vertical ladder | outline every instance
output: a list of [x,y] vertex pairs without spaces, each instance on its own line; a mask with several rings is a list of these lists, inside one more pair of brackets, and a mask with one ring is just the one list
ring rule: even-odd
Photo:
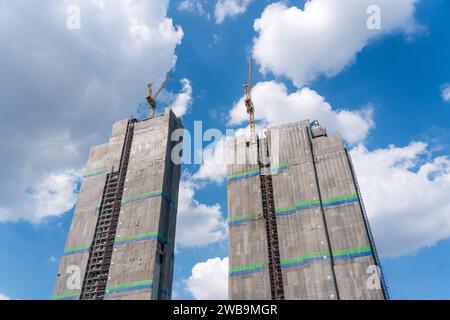
[[260,171],[260,177],[262,198],[263,214],[266,224],[267,243],[268,247],[269,269],[271,292],[272,300],[284,300],[285,296],[284,297],[283,277],[282,277],[278,236],[273,191],[273,187],[267,141],[261,140],[258,139],[258,155]]
[[104,299],[113,250],[114,248],[114,242],[118,224],[124,187],[134,132],[135,119],[130,119],[128,123],[123,146],[119,168],[117,171],[113,171],[107,175],[94,236],[90,249],[89,256],[81,293],[80,300],[102,300]]

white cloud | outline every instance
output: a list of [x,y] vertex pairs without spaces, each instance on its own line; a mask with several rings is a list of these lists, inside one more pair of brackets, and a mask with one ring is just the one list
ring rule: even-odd
[[210,15],[206,11],[203,6],[202,2],[199,0],[183,0],[178,4],[177,9],[180,11],[184,11],[197,14],[201,16],[205,16],[208,20],[210,19]]
[[[289,94],[285,85],[274,81],[258,82],[253,89],[253,99],[255,107],[255,119],[261,121],[263,126],[273,126],[306,119],[315,120],[319,120],[324,127],[330,132],[339,132],[346,141],[352,144],[364,140],[367,136],[370,130],[374,125],[372,118],[372,109],[370,106],[360,110],[355,111],[351,111],[343,109],[339,110],[333,110],[332,106],[321,96],[315,91],[309,88],[305,88]],[[235,125],[248,121],[248,117],[244,101],[244,96],[234,106],[230,112],[230,124]]]
[[248,6],[253,0],[218,0],[216,3],[215,10],[216,23],[221,24],[228,17],[232,17],[246,12]]
[[11,300],[10,297],[7,296],[1,293],[0,294],[0,300]]
[[192,179],[192,177],[185,173],[182,177],[180,187],[178,205],[177,230],[176,238],[179,245],[186,247],[203,246],[217,242],[226,238],[227,228],[226,223],[222,216],[220,204],[215,204],[210,206],[199,202],[194,198],[196,190],[201,188],[200,184]]
[[54,263],[58,261],[54,256],[51,256],[49,259],[51,263]]
[[228,258],[226,257],[222,259],[218,257],[216,258],[209,259],[205,262],[197,263],[192,270],[192,274],[186,282],[187,289],[196,300],[224,300],[228,299]]
[[[253,55],[259,63],[263,72],[270,71],[279,76],[285,76],[292,80],[296,86],[300,87],[313,80],[319,75],[334,76],[355,60],[357,54],[373,41],[383,36],[397,32],[409,34],[417,28],[414,17],[415,5],[419,0],[403,0],[399,1],[385,0],[312,0],[306,2],[303,10],[295,6],[287,7],[284,3],[280,2],[268,5],[259,19],[255,20],[254,27],[258,34],[254,42]],[[381,10],[381,30],[370,30],[367,26],[367,8],[371,5],[378,5]]]
[[185,115],[192,103],[192,87],[190,81],[185,78],[180,81],[182,85],[182,91],[176,95],[175,100],[172,105],[172,109],[177,116],[181,117]]
[[181,11],[187,11],[191,12],[196,11],[199,7],[199,5],[202,10],[204,9],[199,1],[191,0],[183,0],[178,4],[177,9]]
[[69,171],[61,173],[53,173],[47,176],[42,182],[38,184],[36,190],[32,192],[31,196],[33,205],[35,212],[31,218],[39,221],[48,216],[57,216],[71,209],[74,205],[77,197],[76,188],[76,182],[80,181],[81,171],[76,172],[70,169]]
[[[161,82],[166,74],[176,63],[175,49],[184,35],[181,27],[175,26],[167,14],[168,0],[134,0],[126,1],[104,0],[80,2],[81,16],[81,30],[70,30],[66,28],[67,8],[74,2],[70,0],[50,0],[37,2],[6,1],[0,5],[0,50],[2,54],[0,61],[0,99],[0,147],[2,151],[2,165],[0,169],[0,221],[24,219],[38,222],[46,217],[62,214],[73,200],[70,186],[70,169],[83,167],[91,145],[104,143],[109,136],[112,123],[118,119],[128,118],[145,96],[148,81]],[[47,182],[56,180],[68,193],[67,198],[59,193],[55,194]],[[30,188],[35,190],[34,194],[26,193]]]
[[442,99],[446,102],[450,102],[450,85],[449,83],[445,83],[447,84],[442,85],[441,89],[441,93]]
[[385,149],[380,149],[369,151],[362,145],[355,147],[351,152],[357,176],[361,187],[363,199],[366,206],[378,249],[383,256],[395,256],[411,254],[424,247],[432,246],[438,241],[450,237],[450,159],[443,157],[433,157],[426,144],[419,142],[414,142],[405,147],[399,147],[391,146]]
[[192,177],[196,180],[206,181],[209,182],[213,182],[217,184],[221,184],[226,176],[227,169],[226,160],[226,141],[225,137],[218,140],[211,144],[203,150],[203,161],[199,169]]
[[34,187],[28,189],[25,193],[23,202],[16,204],[13,211],[11,208],[0,208],[0,221],[16,221],[23,219],[36,223],[40,223],[45,217],[58,216],[72,209],[75,204],[77,196],[76,185],[81,179],[81,171],[68,170],[60,173],[52,173],[44,177],[42,181],[38,182]]

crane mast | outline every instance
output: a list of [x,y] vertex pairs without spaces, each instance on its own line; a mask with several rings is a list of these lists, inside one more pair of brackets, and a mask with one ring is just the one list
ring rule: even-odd
[[146,98],[148,103],[150,107],[150,112],[149,117],[150,119],[154,117],[155,113],[156,105],[156,100],[159,95],[165,87],[171,78],[170,73],[167,73],[164,82],[163,82],[158,90],[155,95],[153,95],[153,91],[152,89],[153,83],[149,83],[147,87],[148,89],[148,95]]
[[252,99],[252,67],[253,61],[254,60],[250,59],[249,64],[249,79],[248,83],[244,84],[244,89],[246,97],[245,98],[245,103],[247,112],[249,116],[249,121],[252,141],[255,141],[256,137],[255,119],[254,112],[254,105]]

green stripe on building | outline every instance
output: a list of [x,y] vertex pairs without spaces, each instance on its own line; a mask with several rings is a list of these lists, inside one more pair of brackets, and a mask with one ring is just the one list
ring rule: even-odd
[[[254,169],[246,171],[240,172],[227,176],[227,178],[228,180],[235,179],[249,175],[255,174],[259,174],[260,173],[260,169],[258,168],[256,169]],[[289,165],[287,162],[283,162],[276,166],[271,167],[271,171],[276,171],[276,170],[284,168]]]
[[318,201],[320,200],[309,200],[307,201],[303,201],[295,202],[295,204],[291,206],[283,208],[276,209],[276,213],[288,211],[294,210],[298,207],[313,205],[321,203]]
[[[302,201],[296,202],[292,205],[287,207],[279,208],[274,211],[277,213],[295,210],[299,207],[314,205],[319,205],[321,201],[317,200],[309,200],[305,201]],[[322,204],[327,205],[327,204],[331,204],[337,202],[351,200],[355,200],[359,197],[355,194],[351,194],[353,195],[349,195],[322,200]]]
[[[313,259],[323,257],[329,257],[330,255],[329,251],[326,250],[324,251],[308,253],[298,257],[289,258],[281,259],[281,264],[284,265],[294,263],[302,262],[309,259]],[[365,246],[363,247],[346,249],[342,250],[333,251],[333,257],[337,257],[342,256],[354,254],[369,252],[371,251],[371,246]]]
[[132,282],[110,286],[106,288],[107,291],[111,291],[125,289],[133,287],[144,286],[153,284],[153,281],[151,280],[144,280],[142,281]]
[[158,189],[160,190],[157,190],[140,194],[136,195],[129,196],[125,197],[122,198],[122,202],[132,201],[133,200],[146,197],[153,196],[157,195],[162,194],[162,189]]
[[365,247],[354,248],[341,250],[335,251],[333,252],[333,256],[338,256],[349,255],[354,254],[367,252],[371,252],[372,249],[371,246],[363,246]]
[[250,219],[255,219],[259,217],[259,215],[255,214],[250,214],[252,215],[248,215],[234,216],[229,218],[229,222],[231,222],[231,223],[240,221]]
[[263,269],[264,267],[264,263],[259,263],[261,264],[256,264],[244,266],[241,266],[231,267],[229,270],[230,273],[234,272],[251,271],[249,270]]
[[292,205],[292,206],[281,208],[275,210],[275,213],[283,212],[288,211],[295,210],[297,206],[296,205]]
[[93,169],[95,170],[86,171],[84,172],[83,177],[87,177],[101,174],[105,173],[109,170],[105,167],[101,167],[103,168]]
[[60,300],[69,298],[73,298],[79,296],[81,293],[81,291],[74,291],[76,292],[71,292],[58,295],[53,295],[51,296],[51,300]]
[[68,253],[80,250],[89,249],[90,247],[90,245],[88,244],[84,245],[83,245],[71,247],[64,249],[64,253]]
[[119,243],[124,242],[130,241],[137,240],[148,237],[154,237],[164,241],[165,242],[170,243],[170,241],[165,237],[161,235],[157,232],[145,232],[147,233],[143,233],[131,236],[123,237],[116,238],[114,242],[117,244],[121,244]]
[[247,171],[236,173],[232,175],[227,176],[227,179],[233,179],[248,175],[252,174],[256,174],[260,172],[260,169],[258,168],[256,169],[254,169]]
[[353,195],[349,195],[338,197],[327,199],[322,201],[323,204],[327,204],[341,201],[352,200],[357,199],[359,197],[355,194],[351,194]]

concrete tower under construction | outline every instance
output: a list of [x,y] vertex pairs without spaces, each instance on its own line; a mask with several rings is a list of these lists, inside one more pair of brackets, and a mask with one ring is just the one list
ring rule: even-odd
[[171,142],[171,133],[182,127],[182,123],[168,107],[162,115],[143,121],[133,119],[118,121],[113,125],[112,136],[108,143],[95,146],[91,148],[64,253],[60,265],[52,299],[111,300],[134,299],[139,300],[162,299],[170,299],[173,275],[174,249],[178,192],[180,176],[180,165],[173,162],[171,158],[172,151],[177,142]]
[[264,138],[251,138],[239,137],[229,140],[227,148],[228,164],[229,258],[229,298],[237,299],[388,299],[388,293],[369,226],[351,159],[339,135],[327,135],[326,130],[316,122],[311,123],[307,120],[273,128],[267,129]]

